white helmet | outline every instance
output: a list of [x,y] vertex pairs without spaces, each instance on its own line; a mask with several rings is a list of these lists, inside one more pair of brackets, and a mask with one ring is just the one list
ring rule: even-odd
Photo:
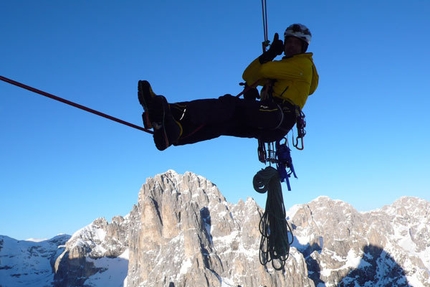
[[307,43],[307,45],[309,45],[311,41],[312,35],[310,31],[305,25],[301,24],[292,24],[285,30],[284,37],[288,37],[290,36],[298,38]]

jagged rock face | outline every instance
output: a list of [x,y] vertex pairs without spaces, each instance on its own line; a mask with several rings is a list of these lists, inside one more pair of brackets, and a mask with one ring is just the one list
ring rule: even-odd
[[416,198],[404,197],[390,205],[370,212],[360,213],[347,203],[322,196],[307,204],[294,206],[287,212],[289,221],[293,228],[295,239],[284,271],[274,271],[270,265],[262,266],[259,261],[259,245],[261,236],[258,227],[262,211],[252,199],[234,204],[228,203],[213,183],[193,173],[177,174],[173,170],[146,180],[140,191],[138,201],[129,215],[114,217],[110,223],[101,217],[75,233],[72,237],[63,235],[43,242],[19,241],[0,235],[0,287],[35,286],[82,286],[86,287],[109,286],[161,286],[165,287],[206,286],[214,287],[307,286],[397,286],[430,287],[430,202]]
[[[88,279],[95,274],[107,271],[106,264],[99,264],[98,259],[105,258],[116,259],[116,261],[121,260],[122,255],[128,251],[128,229],[129,221],[120,216],[113,218],[110,224],[103,218],[96,219],[94,222],[78,231],[74,234],[66,244],[65,249],[56,260],[54,267],[54,281],[53,285],[56,287],[77,286],[95,286],[88,283]],[[114,286],[121,286],[123,279],[113,280],[117,284]],[[123,268],[127,260],[122,260],[122,264],[118,264]],[[122,273],[127,273],[125,269]]]
[[172,171],[149,179],[140,191],[138,204],[131,214],[132,221],[130,240],[129,269],[127,279],[128,286],[283,286],[315,286],[307,276],[306,263],[301,255],[293,247],[285,272],[278,272],[260,265],[258,257],[260,234],[257,227],[262,212],[253,200],[242,201],[235,205],[228,204],[216,186],[209,181],[192,173],[187,173],[181,176]]
[[429,272],[430,260],[429,228],[430,224],[430,203],[416,198],[402,198],[394,203],[379,210],[363,213],[358,212],[351,206],[343,202],[330,199],[326,197],[321,197],[308,204],[295,207],[291,215],[296,241],[293,245],[301,251],[306,258],[311,277],[316,284],[323,283],[327,286],[430,286]]

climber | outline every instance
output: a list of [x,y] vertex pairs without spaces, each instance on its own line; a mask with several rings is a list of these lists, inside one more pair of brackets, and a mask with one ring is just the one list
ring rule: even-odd
[[[297,113],[304,107],[307,99],[317,88],[319,78],[311,53],[306,52],[311,39],[311,33],[307,27],[301,24],[292,24],[284,31],[284,41],[279,39],[279,35],[275,33],[273,41],[268,50],[250,63],[243,73],[243,78],[245,82],[244,99],[227,94],[216,99],[200,99],[186,102],[168,103],[165,97],[154,93],[149,82],[144,80],[138,82],[138,98],[145,111],[142,116],[145,126],[154,130],[153,138],[157,149],[164,150],[171,145],[178,146],[216,138],[222,135],[258,139],[264,142],[271,142],[281,140],[292,128],[296,122]],[[283,52],[285,56],[280,60],[272,61]],[[263,86],[259,92],[255,86]]]

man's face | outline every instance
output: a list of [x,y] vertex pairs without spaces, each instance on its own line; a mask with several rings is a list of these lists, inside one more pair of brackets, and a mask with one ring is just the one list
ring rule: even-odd
[[284,50],[285,56],[290,57],[294,55],[302,53],[302,46],[303,44],[301,39],[295,37],[289,36],[290,37],[286,37],[284,43]]

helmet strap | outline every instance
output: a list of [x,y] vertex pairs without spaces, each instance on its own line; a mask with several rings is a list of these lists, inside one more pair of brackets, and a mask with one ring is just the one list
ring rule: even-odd
[[305,41],[302,40],[302,53],[305,53],[307,51],[309,44]]

